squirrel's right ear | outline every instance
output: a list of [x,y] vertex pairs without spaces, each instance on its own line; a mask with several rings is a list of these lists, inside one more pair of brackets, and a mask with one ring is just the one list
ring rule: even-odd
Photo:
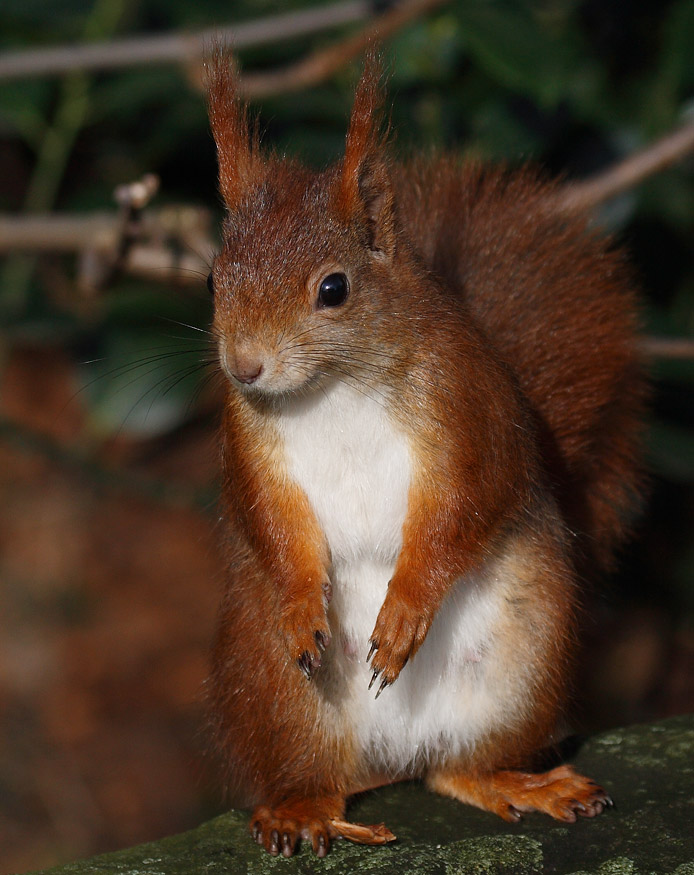
[[246,105],[239,99],[237,85],[238,75],[236,65],[229,51],[217,44],[205,59],[205,82],[208,98],[208,109],[211,127],[216,144],[219,168],[219,185],[221,193],[228,207],[233,208],[253,184],[258,182],[263,172],[263,163],[260,157],[257,128],[252,133],[249,129]]
[[387,164],[386,135],[382,133],[382,115],[383,93],[381,86],[382,68],[378,53],[373,47],[367,55],[364,70],[356,91],[346,141],[345,153],[339,181],[341,206],[348,219],[365,221],[368,231],[370,249],[391,256],[395,239],[393,193]]

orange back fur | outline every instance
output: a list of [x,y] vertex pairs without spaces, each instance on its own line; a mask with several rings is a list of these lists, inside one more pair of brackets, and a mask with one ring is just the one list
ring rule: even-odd
[[570,527],[586,536],[586,556],[606,568],[638,509],[644,480],[640,462],[646,387],[636,346],[638,322],[632,276],[622,252],[608,239],[587,228],[587,216],[559,217],[552,209],[549,196],[557,187],[542,180],[532,167],[514,171],[467,163],[446,155],[435,161],[417,161],[396,171],[397,208],[426,263],[444,279],[450,294],[467,306],[503,360],[511,366],[537,418],[542,455]]

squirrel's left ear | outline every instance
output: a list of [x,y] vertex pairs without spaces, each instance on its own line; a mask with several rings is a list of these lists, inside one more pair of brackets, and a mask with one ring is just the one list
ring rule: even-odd
[[257,127],[252,133],[249,127],[246,107],[239,97],[237,91],[237,70],[230,51],[218,43],[205,58],[205,82],[207,90],[210,122],[217,149],[219,169],[219,185],[221,193],[228,207],[232,210],[253,185],[261,183],[265,174],[265,165],[260,154]]
[[387,135],[381,132],[383,93],[381,87],[382,70],[379,55],[372,48],[367,55],[364,70],[356,91],[346,142],[345,154],[339,180],[339,202],[346,218],[364,222],[367,231],[369,248],[390,257],[393,253],[395,241],[394,203],[393,192],[388,169],[386,145]]

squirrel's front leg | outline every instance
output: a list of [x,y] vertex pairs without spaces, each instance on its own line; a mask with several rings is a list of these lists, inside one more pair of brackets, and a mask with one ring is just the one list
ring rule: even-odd
[[329,645],[331,639],[326,612],[332,594],[328,571],[330,563],[329,550],[320,526],[303,491],[287,477],[283,467],[281,455],[268,438],[269,452],[262,457],[253,452],[254,432],[246,422],[247,410],[233,395],[225,410],[223,468],[226,483],[223,495],[233,497],[228,514],[266,571],[268,585],[272,587],[277,610],[276,616],[266,618],[266,623],[272,623],[286,646],[287,655],[310,680],[321,665],[321,655]]
[[415,654],[425,639],[432,621],[435,611],[422,597],[423,593],[416,591],[420,588],[410,582],[405,575],[396,575],[390,581],[386,598],[381,608],[369,642],[370,646],[367,658],[373,671],[369,689],[378,681],[380,681],[376,694],[377,698],[384,688],[395,681],[411,656]]
[[457,578],[473,569],[481,560],[486,539],[490,537],[493,524],[470,511],[443,488],[438,495],[429,488],[413,490],[410,495],[410,508],[403,530],[403,544],[370,640],[370,648],[367,659],[373,672],[370,687],[378,682],[377,696],[396,680],[409,659],[413,657],[425,639],[438,608]]
[[317,569],[312,573],[306,573],[299,581],[300,586],[294,586],[294,592],[281,594],[282,606],[279,619],[280,630],[287,645],[289,656],[296,663],[307,679],[311,680],[320,667],[322,654],[330,644],[331,637],[327,619],[327,610],[331,594],[331,586],[328,577]]
[[276,500],[271,531],[264,531],[264,539],[271,538],[262,551],[277,590],[279,631],[286,644],[289,659],[294,662],[310,681],[320,667],[323,653],[330,644],[331,636],[327,618],[327,612],[332,593],[328,570],[329,562],[328,551],[320,528],[304,495],[296,486],[284,483],[282,491],[282,501]]

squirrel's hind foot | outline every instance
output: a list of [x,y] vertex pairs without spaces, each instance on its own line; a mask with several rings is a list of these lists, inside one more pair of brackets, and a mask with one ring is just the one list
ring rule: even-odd
[[341,819],[344,811],[344,803],[338,800],[299,800],[285,803],[275,808],[260,806],[256,808],[251,819],[250,828],[253,839],[272,855],[289,857],[294,854],[301,840],[310,841],[314,852],[320,859],[328,853],[332,839],[343,838],[359,844],[380,845],[393,841],[395,837],[384,824],[370,825],[351,823]]
[[289,857],[294,854],[301,839],[310,840],[314,853],[319,857],[324,857],[330,848],[331,840],[339,835],[331,825],[328,818],[319,810],[312,811],[307,803],[292,805],[288,805],[273,809],[261,805],[254,812],[249,825],[253,839],[272,855]]
[[497,814],[509,822],[518,822],[524,812],[538,811],[543,812],[560,821],[575,822],[578,816],[591,817],[598,815],[607,807],[613,804],[611,798],[598,784],[579,774],[570,765],[563,765],[544,773],[529,773],[517,771],[499,771],[487,773],[467,773],[462,771],[441,769],[429,774],[427,784],[434,791]]

